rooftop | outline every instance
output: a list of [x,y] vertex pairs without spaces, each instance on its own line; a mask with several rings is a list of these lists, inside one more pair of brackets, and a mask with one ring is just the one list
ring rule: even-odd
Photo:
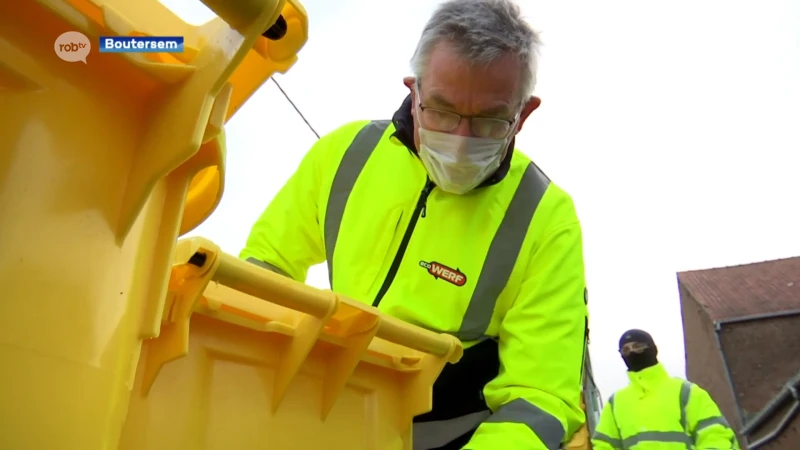
[[800,257],[789,258],[728,267],[682,272],[678,273],[679,282],[706,311],[713,321],[731,319],[755,315],[786,312],[800,310]]

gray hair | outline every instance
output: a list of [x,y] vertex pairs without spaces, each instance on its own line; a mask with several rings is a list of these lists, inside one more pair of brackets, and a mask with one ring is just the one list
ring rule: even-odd
[[468,61],[475,64],[489,64],[504,54],[511,53],[517,56],[522,66],[520,93],[523,99],[527,99],[533,92],[535,86],[538,63],[537,53],[541,43],[539,36],[523,18],[519,6],[511,0],[448,0],[439,6],[424,28],[411,62],[412,69],[416,78],[422,78],[429,62],[430,56],[435,46],[442,41],[448,41]]

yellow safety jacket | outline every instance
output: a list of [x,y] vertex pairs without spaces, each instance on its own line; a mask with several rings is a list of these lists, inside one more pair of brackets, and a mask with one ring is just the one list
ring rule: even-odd
[[447,366],[433,387],[433,411],[415,419],[414,449],[465,448],[476,450],[555,449],[582,425],[585,418],[580,406],[582,364],[588,325],[580,226],[570,197],[553,183],[522,153],[509,151],[503,177],[464,195],[452,195],[434,187],[408,141],[412,132],[403,121],[352,122],[319,139],[254,226],[241,257],[304,282],[309,267],[327,260],[332,290],[365,303],[378,306],[382,312],[428,329],[458,336],[467,348],[461,362]]
[[662,365],[658,364],[638,372],[628,372],[632,384],[612,395],[604,407],[592,441],[594,450],[646,450],[650,449],[667,450],[728,450],[740,448],[735,434],[708,393],[697,385],[684,380],[670,377]]

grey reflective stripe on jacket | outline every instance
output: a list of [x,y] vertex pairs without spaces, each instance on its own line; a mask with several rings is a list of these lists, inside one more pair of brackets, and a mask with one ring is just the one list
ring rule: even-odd
[[561,443],[565,438],[565,431],[560,421],[552,415],[526,400],[518,398],[504,405],[495,413],[485,421],[489,423],[520,423],[528,426],[545,445],[547,449],[558,450]]
[[[646,442],[663,443],[676,443],[685,444],[689,450],[693,449],[697,439],[697,434],[702,430],[710,426],[719,425],[729,426],[726,420],[721,416],[709,418],[699,421],[691,435],[689,434],[690,425],[687,418],[687,410],[693,384],[685,380],[681,386],[680,397],[680,422],[684,432],[676,431],[665,432],[661,431],[649,431],[641,432],[624,439],[616,439],[602,433],[596,432],[593,439],[607,443],[616,449],[625,450],[632,449],[635,445]],[[609,404],[620,436],[622,436],[614,412],[614,394],[609,399]]]
[[324,228],[326,257],[330,286],[333,291],[333,276],[334,272],[333,257],[340,228],[348,198],[362,170],[391,122],[387,121],[373,121],[360,130],[345,152],[334,177],[328,199]]
[[278,267],[274,265],[264,261],[251,257],[246,259],[246,261],[254,264],[271,271],[275,273],[279,274],[288,278],[291,278],[287,273]]
[[505,215],[491,243],[478,280],[459,330],[455,335],[463,341],[474,341],[484,336],[490,324],[497,300],[511,276],[535,212],[551,181],[531,162],[526,169],[511,200]]
[[490,417],[490,411],[486,410],[451,419],[435,421],[423,422],[413,424],[413,450],[428,450],[440,448],[451,442],[455,439],[475,429],[485,420]]
[[465,434],[476,429],[481,423],[515,423],[525,425],[543,442],[548,450],[558,450],[566,435],[563,425],[557,418],[524,399],[518,398],[502,406],[496,413],[492,414],[487,410],[447,420],[413,423],[413,450],[427,450],[439,448]]
[[527,425],[531,430],[545,445],[548,450],[558,450],[565,437],[565,431],[560,421],[552,415],[523,399],[516,399],[504,405],[495,413],[491,415],[488,410],[463,416],[448,420],[414,423],[413,432],[413,450],[429,450],[438,448],[475,429],[482,423],[516,423]]
[[[526,169],[517,187],[503,219],[491,243],[478,280],[460,327],[455,335],[464,342],[485,339],[498,298],[510,278],[535,212],[551,181],[532,162]],[[474,413],[448,420],[414,423],[414,450],[422,450],[440,447],[474,429],[482,422],[509,422],[525,424],[546,444],[548,449],[558,449],[565,434],[562,424],[558,419],[523,399],[516,399],[500,408],[495,414],[489,415],[489,411]],[[360,130],[346,151],[334,177],[327,205],[324,227],[326,254],[330,281],[333,286],[333,257],[339,232],[347,201],[361,172],[390,125],[390,121],[373,121]]]

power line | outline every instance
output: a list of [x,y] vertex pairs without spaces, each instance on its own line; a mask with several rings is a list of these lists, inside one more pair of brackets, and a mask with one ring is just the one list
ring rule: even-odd
[[278,82],[274,77],[271,77],[272,80],[287,100],[302,119],[315,136],[319,139],[320,137],[316,130],[313,127],[303,114],[291,99]]

